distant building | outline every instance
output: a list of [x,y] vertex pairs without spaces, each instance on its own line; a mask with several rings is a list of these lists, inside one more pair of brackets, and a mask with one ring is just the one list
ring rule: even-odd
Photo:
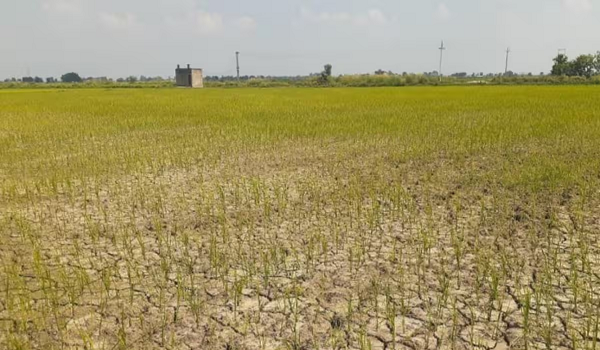
[[185,87],[198,88],[203,88],[203,73],[202,69],[190,68],[190,65],[188,63],[187,68],[181,68],[178,64],[176,71],[176,78],[175,78],[177,86]]

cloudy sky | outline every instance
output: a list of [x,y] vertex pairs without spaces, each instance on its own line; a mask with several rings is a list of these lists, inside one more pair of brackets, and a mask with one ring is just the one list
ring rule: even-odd
[[444,72],[499,72],[504,70],[504,51],[511,46],[510,69],[519,72],[548,71],[558,48],[567,48],[569,56],[600,51],[600,0],[0,0],[0,78],[25,75],[58,76],[67,71],[75,71],[84,76],[173,75],[174,66],[178,63],[202,67],[209,75],[233,75],[235,71],[235,51],[241,51],[242,74],[267,75],[294,75],[320,71],[324,63],[332,63],[335,74],[372,72],[380,68],[397,72],[420,72],[437,70],[440,39],[446,42]]

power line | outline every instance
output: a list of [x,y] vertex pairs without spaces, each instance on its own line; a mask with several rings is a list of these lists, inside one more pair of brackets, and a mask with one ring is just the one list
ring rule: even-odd
[[440,52],[440,56],[439,73],[439,79],[441,82],[442,78],[442,71],[443,55],[443,51],[447,49],[444,46],[444,41],[442,40],[440,48],[439,47]]
[[240,71],[239,60],[239,56],[240,52],[238,51],[236,51],[236,59],[237,75],[237,79],[239,83],[240,77]]
[[511,51],[509,46],[506,51],[506,57],[505,72],[505,76],[508,72],[509,55]]

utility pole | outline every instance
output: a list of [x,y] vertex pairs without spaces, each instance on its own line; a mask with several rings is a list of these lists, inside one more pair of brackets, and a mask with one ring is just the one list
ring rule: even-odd
[[240,71],[239,60],[239,56],[240,52],[238,51],[236,51],[236,61],[237,73],[237,77],[238,83],[240,80]]
[[509,55],[511,51],[510,52],[510,48],[511,47],[507,48],[506,53],[506,59],[505,72],[505,76],[508,72],[508,69]]
[[442,71],[443,55],[443,51],[447,49],[444,47],[444,43],[442,40],[441,45],[439,49],[440,51],[440,56],[439,73],[439,77],[440,83],[442,80]]

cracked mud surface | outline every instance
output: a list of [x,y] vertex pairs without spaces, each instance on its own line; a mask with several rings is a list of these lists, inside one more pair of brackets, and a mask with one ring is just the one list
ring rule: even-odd
[[[598,249],[594,235],[599,219],[580,212],[577,219],[568,204],[536,203],[538,212],[530,212],[511,202],[494,203],[494,194],[476,194],[463,187],[441,192],[407,176],[404,168],[387,168],[373,152],[373,167],[347,159],[343,166],[325,169],[309,163],[274,173],[229,174],[233,180],[224,181],[216,170],[172,171],[123,178],[87,194],[74,187],[72,193],[41,202],[39,207],[18,208],[5,215],[3,258],[7,267],[2,295],[10,288],[10,298],[0,300],[0,320],[19,337],[28,337],[34,347],[57,346],[112,348],[123,342],[129,348],[217,348],[264,349],[285,348],[310,349],[320,347],[390,349],[480,348],[485,349],[523,348],[525,340],[533,348],[571,348],[573,343],[598,342]],[[453,177],[442,171],[436,184]],[[527,318],[524,304],[530,304]],[[369,189],[361,186],[368,179]]]

